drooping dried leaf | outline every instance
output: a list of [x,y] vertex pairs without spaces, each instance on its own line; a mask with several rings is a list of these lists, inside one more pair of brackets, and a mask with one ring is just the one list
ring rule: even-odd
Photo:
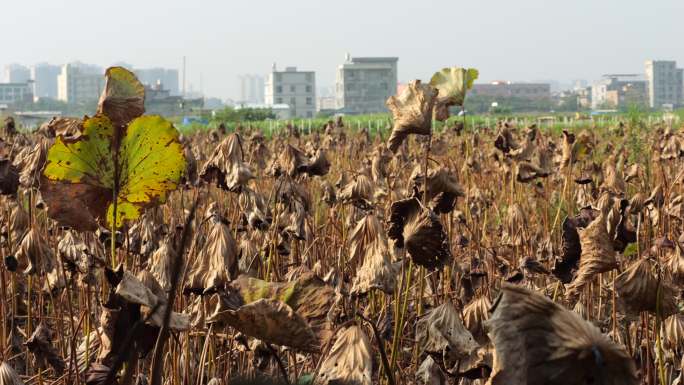
[[108,116],[115,125],[122,128],[134,119],[142,116],[144,112],[145,90],[142,84],[132,72],[122,67],[109,67],[105,73],[105,86],[98,103],[97,113]]
[[415,263],[430,269],[439,268],[452,258],[446,234],[439,219],[435,213],[421,206],[420,202],[415,197],[403,200],[392,202],[390,216],[390,226],[388,230],[388,237],[394,240],[397,247],[404,248]]
[[419,367],[416,373],[416,377],[421,384],[428,385],[443,385],[447,384],[446,376],[438,364],[434,361],[433,357],[428,355],[423,361]]
[[289,306],[281,301],[270,299],[260,299],[253,302],[232,308],[223,301],[207,321],[212,322],[224,322],[241,332],[247,335],[273,344],[291,347],[306,352],[313,352],[318,350],[320,345],[318,339],[306,321]]
[[372,352],[369,340],[364,331],[359,326],[353,325],[340,331],[335,342],[320,367],[318,375],[314,382],[316,385],[331,385],[335,384],[344,385],[372,385]]
[[237,192],[251,180],[254,176],[248,164],[244,160],[242,145],[242,138],[236,133],[231,133],[216,147],[212,154],[203,166],[199,176],[207,182],[211,182],[216,183],[218,187],[230,191]]
[[[439,214],[445,214],[452,211],[456,202],[456,198],[465,196],[463,189],[459,184],[455,173],[444,167],[428,170],[427,187],[427,200],[430,201],[430,205],[435,212]],[[422,168],[417,167],[411,177],[412,187],[415,198],[422,199],[424,191],[424,174]]]
[[354,279],[352,288],[350,292],[352,295],[357,294],[364,294],[368,292],[372,289],[378,289],[390,295],[392,294],[396,285],[396,277],[399,272],[398,266],[392,263],[390,254],[386,240],[382,239],[376,239],[365,247],[366,252],[361,267],[357,269],[357,273]]
[[18,373],[8,363],[3,361],[0,367],[0,385],[25,385],[25,384]]
[[494,372],[489,382],[493,385],[516,384],[555,385],[583,385],[589,383],[637,385],[636,369],[633,361],[624,348],[615,344],[596,327],[583,319],[577,314],[567,310],[538,293],[519,286],[504,284],[500,298],[496,301],[491,317],[487,325],[495,349]]
[[65,370],[65,362],[52,345],[52,332],[43,321],[41,322],[35,330],[31,337],[26,341],[25,345],[32,354],[35,366],[42,370],[47,368],[47,364],[54,369],[55,374],[59,375]]
[[484,345],[489,340],[484,326],[485,321],[489,318],[489,310],[491,307],[491,303],[489,299],[486,295],[480,295],[463,308],[463,318],[465,327],[466,327],[478,344]]
[[165,292],[171,289],[172,281],[172,275],[173,261],[175,257],[175,253],[168,242],[162,242],[159,248],[152,254],[148,263],[148,268],[151,273],[159,283]]
[[[628,311],[632,314],[637,315],[643,311],[647,311],[656,314],[658,298],[657,294],[659,282],[655,273],[653,264],[648,258],[640,258],[615,278],[615,284],[616,292]],[[661,287],[660,310],[663,318],[664,318],[678,311],[676,301],[676,291],[664,282],[660,282]]]
[[606,226],[606,214],[602,213],[584,229],[579,230],[579,235],[581,247],[581,253],[579,269],[575,278],[569,286],[567,294],[567,298],[574,298],[582,288],[594,278],[597,274],[609,271],[616,268],[617,264],[612,239],[609,237]]
[[416,324],[416,340],[422,351],[442,357],[445,363],[453,363],[468,356],[478,346],[473,337],[461,320],[459,313],[451,302],[445,302],[445,303],[433,309],[422,318],[419,319]]
[[0,194],[5,195],[15,195],[19,186],[19,176],[18,169],[12,163],[9,159],[0,159]]
[[217,219],[212,219],[210,224],[211,228],[204,247],[200,250],[197,256],[189,267],[186,290],[201,292],[223,286],[237,276],[238,253],[237,244],[232,236],[230,228],[224,223]]
[[392,96],[387,100],[386,104],[393,116],[394,122],[392,132],[388,141],[388,148],[395,154],[407,135],[414,134],[427,135],[431,133],[432,115],[432,111],[437,95],[437,90],[428,84],[422,84],[419,79],[409,83],[400,96]]
[[680,314],[674,314],[665,319],[663,326],[663,342],[666,349],[674,351],[677,350],[681,351],[684,347],[684,315]]

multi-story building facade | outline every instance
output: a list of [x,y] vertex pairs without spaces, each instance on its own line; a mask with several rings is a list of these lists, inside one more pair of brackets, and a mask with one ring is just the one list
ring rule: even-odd
[[336,106],[339,111],[348,114],[359,114],[383,112],[387,111],[385,103],[388,98],[397,93],[398,65],[398,57],[351,57],[348,53],[345,62],[338,66],[336,80]]
[[603,76],[602,79],[594,83],[591,88],[591,109],[612,108],[619,108],[634,105],[648,105],[648,83],[640,74],[608,74]]
[[263,76],[251,74],[247,74],[238,76],[240,87],[240,96],[239,103],[258,104],[264,104],[265,81]]
[[35,99],[44,98],[57,99],[58,93],[58,77],[61,71],[61,67],[57,65],[52,65],[45,63],[40,63],[30,67],[30,76],[33,81],[33,95]]
[[62,66],[61,71],[58,77],[58,99],[70,103],[77,103],[90,102],[98,99],[104,87],[104,83],[105,79],[103,70],[95,66],[85,65],[78,63],[70,63]]
[[170,95],[180,95],[179,86],[179,73],[177,69],[155,68],[150,68],[148,69],[134,69],[133,71],[141,82],[145,85],[151,87],[156,87],[160,86],[164,89],[169,91]]
[[551,85],[546,83],[515,83],[504,81],[496,81],[486,84],[474,84],[469,94],[473,96],[486,96],[504,98],[516,97],[533,100],[547,99],[551,97]]
[[645,71],[648,84],[648,97],[650,108],[660,108],[665,105],[669,105],[674,107],[679,106],[684,102],[684,89],[683,68],[677,68],[675,61],[655,60],[648,60],[645,64]]
[[315,73],[312,71],[298,71],[296,67],[286,67],[284,71],[278,71],[274,63],[271,73],[268,75],[265,86],[265,103],[270,106],[285,104],[289,106],[289,118],[314,118],[316,111],[316,96]]
[[27,83],[31,79],[30,72],[29,68],[25,66],[18,64],[12,64],[5,66],[3,73],[3,83]]
[[33,101],[33,96],[31,84],[27,82],[25,83],[0,83],[0,104],[4,104],[11,105],[17,103],[27,103]]

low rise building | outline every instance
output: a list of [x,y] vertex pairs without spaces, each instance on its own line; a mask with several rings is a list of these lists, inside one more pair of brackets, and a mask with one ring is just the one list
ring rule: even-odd
[[336,103],[338,111],[347,114],[363,114],[383,112],[387,112],[386,102],[389,97],[397,93],[398,57],[351,57],[348,53],[345,62],[338,66],[336,81]]
[[551,97],[551,88],[550,84],[544,83],[515,83],[504,81],[495,81],[488,84],[474,84],[469,94],[473,96],[486,96],[498,98],[508,98],[515,97],[533,100],[548,99]]
[[632,105],[640,105],[644,106],[648,105],[648,84],[641,74],[608,74],[603,76],[600,80],[594,83],[591,88],[591,109],[612,109],[628,107]]
[[24,83],[0,83],[0,104],[5,104],[9,106],[19,103],[29,103],[33,101],[33,94],[31,85],[28,81]]
[[316,111],[316,98],[315,73],[312,71],[298,71],[296,67],[287,67],[282,71],[277,70],[275,63],[271,72],[267,78],[265,88],[265,105],[272,106],[285,104],[289,106],[288,115],[283,119],[300,118],[314,118]]

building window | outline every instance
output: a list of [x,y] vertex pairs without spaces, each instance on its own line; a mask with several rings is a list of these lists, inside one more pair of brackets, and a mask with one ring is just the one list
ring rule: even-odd
[[290,92],[295,92],[295,87],[294,85],[290,85]]
[[308,105],[312,105],[312,99],[311,97],[307,97],[306,100],[306,104]]
[[276,86],[276,94],[281,94],[282,92],[282,86]]
[[275,80],[277,81],[281,81],[281,75],[280,73],[276,73],[275,76]]
[[283,99],[281,97],[277,97],[279,98],[276,98],[276,104],[281,104],[283,103]]
[[296,98],[292,97],[290,99],[290,103],[291,105],[295,105],[296,103]]
[[313,78],[312,74],[308,73],[306,75],[306,80],[307,82],[311,82]]
[[312,118],[313,116],[313,112],[311,111],[307,111],[306,115],[307,115],[308,118]]
[[310,85],[307,85],[306,88],[306,92],[309,93],[311,92],[312,88]]

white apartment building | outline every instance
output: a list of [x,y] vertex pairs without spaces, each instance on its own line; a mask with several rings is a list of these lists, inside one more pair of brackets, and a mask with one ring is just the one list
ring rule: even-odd
[[11,105],[20,102],[33,102],[33,96],[32,89],[30,83],[26,82],[27,83],[0,83],[0,104]]
[[64,101],[68,103],[80,103],[93,101],[98,99],[104,87],[105,80],[103,71],[97,67],[82,65],[78,63],[70,63],[62,66],[61,72],[58,77],[58,100]]
[[61,71],[61,67],[57,65],[53,65],[45,63],[40,63],[35,65],[31,66],[30,71],[33,82],[33,94],[35,99],[44,98],[57,99],[58,91],[58,77]]
[[271,73],[267,77],[265,88],[265,103],[270,106],[286,104],[289,105],[289,118],[314,118],[316,111],[316,98],[315,73],[312,71],[298,71],[296,67],[286,67],[284,71],[278,71],[274,63]]
[[676,61],[656,60],[648,60],[645,64],[645,69],[648,86],[648,90],[649,104],[651,108],[660,108],[664,105],[669,105],[676,107],[682,104],[684,100],[684,90],[683,69],[677,68]]
[[361,114],[383,112],[387,111],[385,103],[389,97],[396,94],[398,80],[397,67],[398,57],[352,57],[347,53],[345,63],[338,66],[336,81],[336,104],[339,111],[349,114]]

